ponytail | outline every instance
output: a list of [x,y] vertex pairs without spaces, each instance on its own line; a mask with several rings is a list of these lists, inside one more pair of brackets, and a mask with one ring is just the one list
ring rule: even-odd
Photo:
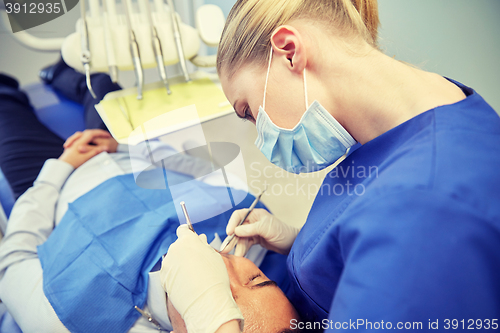
[[380,23],[379,21],[377,0],[351,0],[354,6],[358,12],[369,34],[371,39],[370,44],[376,48],[378,44],[378,28]]

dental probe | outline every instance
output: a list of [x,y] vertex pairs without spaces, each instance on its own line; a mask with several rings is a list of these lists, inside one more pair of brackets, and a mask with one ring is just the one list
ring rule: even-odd
[[89,43],[88,28],[86,20],[86,11],[85,0],[80,0],[81,18],[82,22],[81,41],[81,60],[84,70],[85,70],[86,82],[88,89],[94,99],[98,99],[96,95],[92,88],[90,77],[90,71],[91,55],[89,47]]
[[183,200],[182,202],[180,202],[181,207],[185,216],[187,224],[189,229],[195,233],[196,233],[193,227],[192,223],[190,219],[186,208],[185,203]]
[[170,10],[173,28],[174,36],[175,41],[180,64],[184,77],[185,81],[188,82],[191,80],[188,72],[185,58],[181,35],[180,32],[180,27],[177,15],[175,11],[173,0],[166,0]]
[[131,14],[132,4],[130,0],[123,1],[126,14],[126,20],[129,32],[129,41],[130,49],[132,60],[134,66],[137,82],[137,88],[138,92],[137,99],[141,101],[143,97],[142,94],[144,83],[144,75],[141,60],[138,42],[137,42],[135,34],[132,27]]
[[164,58],[160,39],[159,38],[157,30],[154,24],[150,5],[149,0],[142,0],[145,6],[145,10],[148,18],[151,31],[152,43],[153,48],[155,56],[157,63],[159,74],[166,88],[168,96],[172,93],[169,84],[164,63]]
[[[245,215],[236,227],[242,225],[253,210],[263,194],[267,189],[267,185],[266,188],[257,196],[253,202]],[[219,253],[220,252],[222,252],[229,244],[234,238],[235,237],[235,233],[231,234],[233,235],[227,237],[221,245]]]

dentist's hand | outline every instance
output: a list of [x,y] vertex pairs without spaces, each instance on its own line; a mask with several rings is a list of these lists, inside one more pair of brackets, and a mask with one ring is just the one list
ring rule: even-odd
[[243,328],[243,317],[232,295],[228,273],[221,255],[214,250],[208,243],[205,235],[198,236],[183,225],[177,229],[178,240],[172,244],[163,260],[160,275],[163,288],[167,293],[169,299],[185,321],[188,332],[199,333],[214,333],[224,324],[234,320],[239,320],[241,332]]
[[253,244],[259,244],[267,249],[283,254],[288,254],[299,231],[300,230],[282,222],[264,209],[254,209],[247,218],[243,225],[237,227],[238,224],[248,211],[248,209],[242,209],[234,212],[231,217],[226,228],[227,235],[237,234],[236,236],[224,250],[223,253],[227,253],[231,251],[238,238],[238,242],[234,254],[238,256],[244,256]]

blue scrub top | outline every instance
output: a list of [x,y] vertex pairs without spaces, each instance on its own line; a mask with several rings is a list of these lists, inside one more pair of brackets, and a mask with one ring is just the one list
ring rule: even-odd
[[287,263],[292,285],[288,296],[308,326],[329,331],[349,330],[369,331],[413,325],[411,331],[461,331],[469,327],[479,328],[479,319],[488,332],[499,325],[500,317],[500,119],[496,112],[472,89],[455,82],[468,97],[455,104],[438,107],[423,113],[363,145],[326,176],[306,222],[291,250]]

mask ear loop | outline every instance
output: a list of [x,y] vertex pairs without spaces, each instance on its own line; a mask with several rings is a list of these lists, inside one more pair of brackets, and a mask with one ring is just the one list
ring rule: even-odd
[[272,45],[271,47],[269,61],[266,77],[265,85],[264,90],[264,95],[263,102],[262,106],[265,111],[265,102],[267,90],[268,81],[270,72],[271,62],[272,62],[273,50]]
[[[271,47],[268,66],[266,77],[264,90],[264,94],[262,106],[265,111],[265,101],[267,92],[268,80],[269,79],[271,63],[272,63],[273,49],[271,45]],[[306,77],[306,70],[304,67],[303,76],[304,83],[305,97],[305,105],[306,111],[309,107],[308,98],[307,82]]]
[[309,108],[308,97],[307,83],[306,78],[306,68],[304,68],[303,76],[304,80],[305,97],[306,111]]

